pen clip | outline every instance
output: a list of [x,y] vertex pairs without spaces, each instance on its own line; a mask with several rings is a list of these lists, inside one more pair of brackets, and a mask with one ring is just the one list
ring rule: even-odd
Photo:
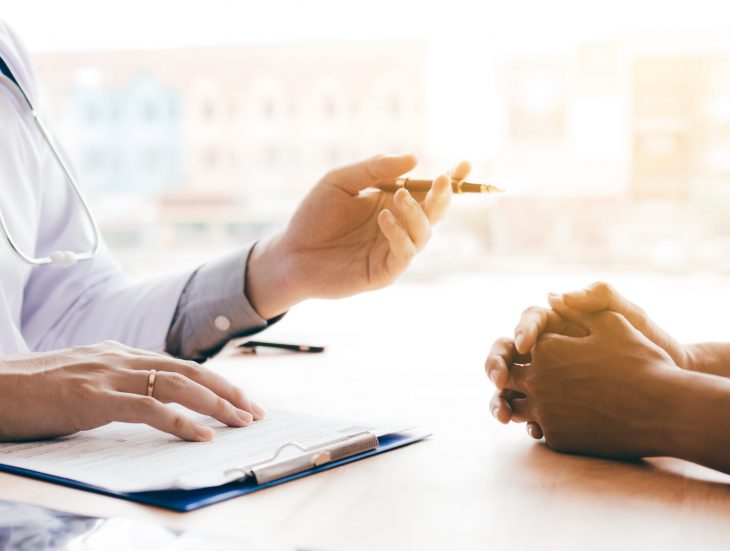
[[[376,435],[370,431],[363,431],[310,446],[305,446],[297,441],[282,444],[271,457],[243,466],[235,467],[224,472],[224,476],[230,481],[243,479],[253,476],[256,480],[260,484],[295,474],[341,459],[376,449],[379,443]],[[296,456],[279,459],[283,452],[291,446],[303,452]]]

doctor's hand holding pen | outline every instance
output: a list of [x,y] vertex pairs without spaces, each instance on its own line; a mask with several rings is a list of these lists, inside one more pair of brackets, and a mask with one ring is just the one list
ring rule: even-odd
[[308,298],[338,298],[385,287],[394,281],[429,240],[432,226],[444,216],[449,206],[452,192],[452,181],[461,181],[469,175],[470,165],[466,162],[459,163],[450,174],[444,174],[436,178],[428,191],[411,192],[400,188],[396,192],[372,190],[368,188],[388,188],[399,177],[415,167],[416,161],[412,155],[382,155],[328,172],[305,198],[283,230],[257,243],[250,256],[247,271],[247,296],[262,318],[270,319],[288,310],[291,306]]

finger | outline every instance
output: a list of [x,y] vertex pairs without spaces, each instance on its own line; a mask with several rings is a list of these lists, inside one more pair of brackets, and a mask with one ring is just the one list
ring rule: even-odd
[[449,173],[450,178],[457,181],[466,179],[470,173],[472,168],[471,163],[465,160],[458,163]]
[[[204,367],[196,362],[177,359],[169,356],[154,354],[136,355],[130,363],[129,367],[140,370],[149,370],[154,369],[160,372],[172,372],[179,373],[204,386],[219,396],[227,400],[236,407],[244,410],[252,414],[256,421],[263,416],[259,413],[264,411],[259,407],[254,405],[241,389],[220,375]],[[140,393],[145,394],[146,388]]]
[[490,401],[490,411],[493,417],[502,424],[508,424],[511,420],[512,412],[508,401],[504,396],[502,391],[496,391],[493,395]]
[[214,418],[228,426],[239,427],[248,426],[253,420],[253,415],[247,411],[235,407],[227,400],[217,395],[209,389],[181,374],[172,372],[158,372],[152,397],[164,403],[175,402],[189,409]]
[[402,226],[406,229],[417,250],[422,250],[430,238],[431,234],[431,226],[429,220],[424,211],[408,191],[404,189],[400,189],[395,193],[394,200],[394,207]]
[[540,307],[530,307],[524,311],[515,329],[515,346],[517,351],[522,354],[527,354],[535,345],[539,336],[549,329],[553,332],[560,332],[566,322],[555,312],[549,309]]
[[[564,293],[563,294],[566,304],[572,307],[583,311],[592,312],[616,308],[623,310],[624,303],[628,302],[612,288],[609,284],[601,282],[596,282],[583,289]],[[617,313],[623,313],[622,311]]]
[[511,409],[511,421],[513,422],[522,423],[532,421],[535,419],[532,409],[532,403],[529,397],[524,397],[520,398],[507,399]]
[[529,364],[514,363],[509,366],[509,374],[510,376],[506,386],[521,392],[526,392],[526,387],[525,380],[529,374],[530,370],[534,368]]
[[510,404],[510,400],[522,398],[526,396],[511,389],[503,389],[494,393],[490,402],[490,410],[493,416],[496,419],[503,424],[506,424],[510,422],[512,415],[512,410]]
[[427,194],[424,203],[424,210],[431,224],[438,222],[443,218],[450,205],[452,196],[452,188],[450,178],[445,175],[441,175],[435,179],[431,188]]
[[548,301],[552,309],[556,312],[563,318],[583,328],[590,334],[595,327],[595,323],[593,314],[583,312],[567,306],[563,300],[561,295],[553,293],[548,294]]
[[408,154],[402,155],[379,155],[360,162],[332,170],[322,179],[322,184],[339,188],[352,195],[356,195],[359,191],[375,185],[381,181],[393,179],[413,169],[417,163],[415,156]]
[[112,392],[108,403],[112,411],[112,420],[121,422],[134,423],[143,423],[162,431],[172,434],[184,440],[193,441],[210,441],[214,436],[213,429],[196,423],[188,417],[165,406],[156,399],[149,397],[120,392]]
[[389,243],[389,253],[386,261],[389,265],[389,269],[395,271],[399,271],[407,266],[417,251],[416,247],[408,234],[401,224],[388,209],[383,209],[378,216],[378,225]]
[[532,421],[527,423],[526,428],[527,434],[534,439],[539,440],[543,437],[543,432],[541,426],[536,422]]
[[633,327],[644,333],[648,326],[646,313],[638,306],[627,299],[606,282],[595,282],[584,289],[562,294],[565,304],[578,310],[589,312],[608,310],[623,315]]
[[510,376],[509,371],[509,366],[514,362],[517,355],[513,339],[501,338],[494,342],[485,362],[485,370],[488,377],[497,388],[502,389],[507,385]]

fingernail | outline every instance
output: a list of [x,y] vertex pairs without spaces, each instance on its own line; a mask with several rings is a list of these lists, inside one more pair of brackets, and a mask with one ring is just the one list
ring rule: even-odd
[[252,406],[256,414],[256,420],[258,420],[263,419],[266,415],[266,410],[259,405],[253,402],[252,401]]
[[496,406],[491,409],[491,413],[494,418],[498,420],[499,420],[498,414],[499,412],[499,406]]
[[516,335],[515,340],[515,348],[519,351],[517,352],[522,351],[524,343],[525,338],[523,334],[521,332]]
[[250,412],[236,408],[236,412],[238,416],[241,420],[247,424],[251,423],[253,420],[253,416]]
[[408,207],[410,208],[414,208],[418,205],[417,204],[415,200],[410,193],[406,192],[404,192],[402,198],[403,203]]
[[196,436],[200,438],[205,440],[209,440],[213,438],[214,432],[212,428],[200,425],[196,425],[195,432]]
[[528,424],[526,428],[527,432],[530,437],[535,438],[535,431],[533,426]]

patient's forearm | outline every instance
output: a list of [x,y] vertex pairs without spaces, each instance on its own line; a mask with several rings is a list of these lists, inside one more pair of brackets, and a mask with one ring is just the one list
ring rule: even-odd
[[725,377],[730,377],[730,343],[697,343],[688,345],[686,347],[690,360],[690,370],[717,375]]
[[730,380],[706,374],[683,371],[674,371],[670,376],[673,389],[671,413],[666,420],[667,434],[667,448],[664,455],[672,456],[687,460],[730,474],[730,397]]

